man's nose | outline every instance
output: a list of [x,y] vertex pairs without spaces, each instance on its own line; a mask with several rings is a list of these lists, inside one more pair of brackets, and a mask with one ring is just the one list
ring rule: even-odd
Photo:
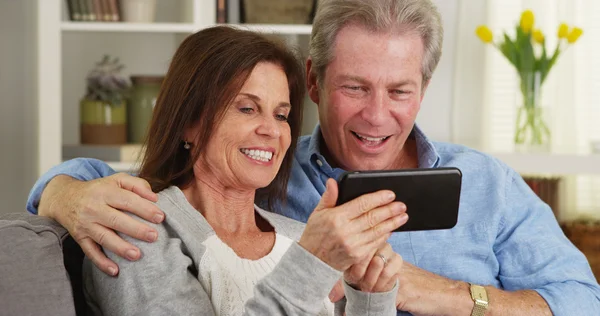
[[386,119],[389,115],[389,100],[386,99],[386,96],[379,94],[373,94],[368,103],[361,112],[361,118],[368,123],[373,126],[380,126],[385,123]]

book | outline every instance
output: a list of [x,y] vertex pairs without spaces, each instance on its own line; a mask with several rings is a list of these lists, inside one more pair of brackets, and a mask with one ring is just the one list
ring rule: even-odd
[[78,0],[64,0],[66,1],[70,19],[72,21],[81,21],[81,14]]
[[89,13],[87,5],[87,0],[78,0],[79,6],[81,13],[81,20],[84,21],[88,21],[90,20]]
[[87,0],[86,4],[88,12],[88,17],[89,21],[96,21],[96,14],[94,5],[93,0]]
[[216,0],[217,2],[216,22],[217,23],[227,23],[227,0]]
[[120,12],[117,0],[107,0],[109,5],[111,16],[111,21],[115,22],[120,21]]
[[112,15],[110,7],[109,0],[99,0],[99,2],[100,2],[103,14],[102,20],[105,21],[112,21]]
[[98,21],[103,21],[103,13],[101,5],[101,0],[91,0],[93,4],[95,16],[95,20]]
[[85,158],[93,158],[105,161],[114,162],[137,162],[142,158],[143,152],[143,146],[140,144],[127,144],[125,145],[63,145],[62,152],[63,159],[65,160],[84,157]]

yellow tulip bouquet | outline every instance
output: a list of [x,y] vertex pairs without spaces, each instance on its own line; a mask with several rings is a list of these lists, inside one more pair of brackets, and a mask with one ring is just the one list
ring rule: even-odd
[[520,22],[516,27],[516,34],[513,39],[505,32],[500,41],[495,42],[492,31],[486,26],[479,26],[476,30],[477,36],[485,43],[491,44],[501,52],[515,68],[520,78],[520,88],[523,99],[523,106],[517,111],[517,126],[514,140],[516,145],[549,145],[550,137],[550,131],[543,119],[540,108],[538,104],[540,100],[539,93],[541,87],[558,58],[564,50],[577,41],[583,33],[582,29],[577,27],[570,28],[566,23],[559,24],[557,35],[559,40],[553,52],[549,55],[546,45],[546,38],[542,31],[534,28],[535,17],[531,10],[527,10],[522,13]]

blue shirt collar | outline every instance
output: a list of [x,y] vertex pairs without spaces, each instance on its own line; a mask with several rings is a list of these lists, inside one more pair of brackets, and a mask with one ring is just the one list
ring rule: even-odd
[[[321,134],[320,124],[317,124],[313,131],[308,147],[308,151],[311,167],[317,174],[322,173],[326,175],[337,179],[345,170],[338,168],[332,168],[320,151],[320,147],[322,139]],[[434,168],[439,165],[440,157],[434,145],[415,123],[410,137],[414,137],[416,141],[418,157],[418,164],[419,168]]]

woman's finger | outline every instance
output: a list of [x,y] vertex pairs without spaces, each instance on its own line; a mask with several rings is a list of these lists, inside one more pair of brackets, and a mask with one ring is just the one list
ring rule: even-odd
[[386,292],[390,290],[394,287],[397,277],[401,272],[403,261],[401,256],[397,254],[392,251],[392,252],[385,267],[381,272],[379,278],[376,283],[373,287],[373,292]]
[[400,202],[393,202],[386,205],[378,207],[367,212],[351,221],[351,226],[347,229],[354,232],[362,232],[366,230],[371,229],[377,226],[385,221],[401,214],[406,213],[406,207],[404,203]]
[[96,267],[106,274],[112,276],[116,276],[118,273],[118,266],[104,254],[95,242],[91,238],[87,237],[77,241],[85,255],[89,258]]
[[373,256],[369,262],[368,267],[365,272],[364,276],[360,284],[360,289],[365,292],[373,292],[375,286],[378,282],[381,273],[384,269],[384,260],[377,255]]
[[337,207],[338,211],[344,214],[351,220],[361,216],[366,213],[378,207],[391,203],[395,199],[395,195],[393,191],[387,190],[382,190],[373,193],[365,194],[357,198]]

